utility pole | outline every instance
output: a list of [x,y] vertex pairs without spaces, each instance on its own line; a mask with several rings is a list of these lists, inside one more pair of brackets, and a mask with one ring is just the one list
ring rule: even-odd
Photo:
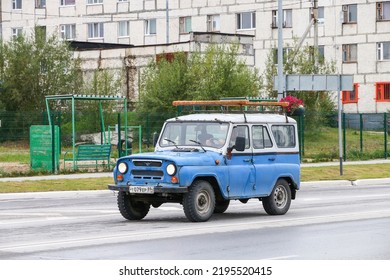
[[169,0],[166,0],[166,44],[169,44]]
[[277,66],[278,72],[278,95],[277,97],[278,101],[284,97],[284,90],[283,69],[283,17],[282,0],[278,0],[278,68]]

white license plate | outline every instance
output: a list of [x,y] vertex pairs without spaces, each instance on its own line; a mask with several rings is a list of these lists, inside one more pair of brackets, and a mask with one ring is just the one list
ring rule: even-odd
[[154,194],[154,187],[148,186],[130,186],[129,188],[129,192],[131,193],[144,194]]

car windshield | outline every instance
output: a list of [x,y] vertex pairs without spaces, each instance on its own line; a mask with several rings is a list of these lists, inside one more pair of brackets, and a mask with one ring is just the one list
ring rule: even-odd
[[167,123],[160,139],[159,145],[162,147],[179,146],[192,146],[196,145],[193,141],[199,142],[202,146],[209,147],[219,148],[223,147],[226,141],[227,134],[229,123],[207,122],[170,122]]

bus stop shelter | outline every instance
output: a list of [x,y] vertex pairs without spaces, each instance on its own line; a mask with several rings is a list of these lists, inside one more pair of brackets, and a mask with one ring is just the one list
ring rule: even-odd
[[[76,121],[75,115],[76,109],[76,104],[75,106],[76,101],[95,101],[99,102],[100,106],[100,112],[102,128],[104,128],[104,124],[103,111],[101,104],[102,101],[118,101],[123,102],[124,118],[124,126],[127,127],[127,101],[126,97],[116,96],[104,96],[92,95],[70,94],[63,95],[53,95],[45,97],[49,125],[52,126],[51,110],[49,104],[52,101],[59,101],[64,100],[71,101],[71,105],[72,135],[72,146],[73,164],[73,168],[76,169],[76,125],[75,127]],[[127,139],[127,129],[125,129],[125,139]],[[127,151],[127,144],[125,150]]]

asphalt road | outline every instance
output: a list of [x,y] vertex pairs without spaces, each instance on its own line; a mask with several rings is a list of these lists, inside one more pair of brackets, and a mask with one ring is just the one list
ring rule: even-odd
[[283,216],[267,216],[259,201],[251,200],[246,204],[234,201],[225,214],[214,215],[207,223],[191,223],[187,221],[180,205],[174,204],[166,204],[157,209],[152,208],[147,217],[141,221],[132,222],[124,220],[117,210],[115,193],[108,191],[62,192],[44,193],[0,194],[0,260],[32,260],[41,259],[45,260],[84,259],[95,260],[148,259],[171,260],[243,259],[326,260],[330,259],[365,260],[390,260],[390,186],[388,180],[372,180],[355,182],[304,183],[288,213]]

